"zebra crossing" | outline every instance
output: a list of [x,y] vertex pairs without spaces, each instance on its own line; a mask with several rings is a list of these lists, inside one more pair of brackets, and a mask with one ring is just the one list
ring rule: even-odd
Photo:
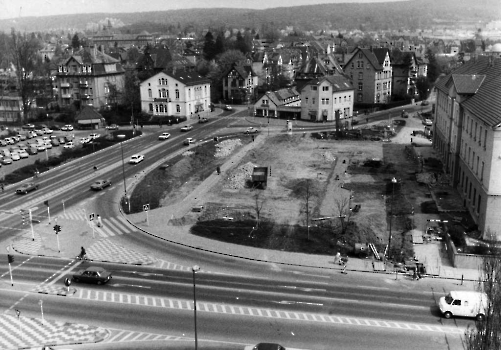
[[111,237],[135,232],[137,230],[129,224],[126,219],[121,216],[117,216],[108,218],[102,218],[101,220],[102,224],[99,228],[96,221],[89,221],[88,214],[85,209],[79,208],[72,209],[66,210],[65,211],[57,215],[57,219],[64,219],[76,221],[84,221],[93,229],[96,236],[100,236],[102,238],[107,238]]

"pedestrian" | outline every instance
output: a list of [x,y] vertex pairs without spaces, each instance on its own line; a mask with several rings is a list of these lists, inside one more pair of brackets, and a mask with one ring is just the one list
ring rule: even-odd
[[82,245],[81,250],[81,252],[79,256],[80,259],[85,259],[86,257],[86,251]]
[[221,167],[217,166],[217,174],[220,175],[220,168]]
[[97,225],[98,227],[102,227],[102,220],[100,216],[101,215],[97,215]]

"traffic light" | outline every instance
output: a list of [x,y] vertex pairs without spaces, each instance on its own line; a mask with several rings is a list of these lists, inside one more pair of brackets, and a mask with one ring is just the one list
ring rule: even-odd
[[10,254],[7,255],[8,259],[8,263],[10,264],[14,262],[14,256]]
[[22,220],[22,224],[25,225],[27,223],[28,219],[28,212],[24,210],[20,210],[20,212]]
[[55,233],[58,234],[61,230],[61,229],[60,225],[55,225],[54,228]]

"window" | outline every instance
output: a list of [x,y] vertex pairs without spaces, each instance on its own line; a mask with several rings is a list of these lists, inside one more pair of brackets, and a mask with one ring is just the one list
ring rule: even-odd
[[155,112],[158,113],[159,111],[159,109],[158,105],[155,105]]
[[362,102],[363,100],[363,95],[360,93],[358,93],[357,96],[357,102]]
[[351,68],[354,69],[354,62],[351,63]]
[[312,104],[315,104],[316,103],[316,99],[314,98],[312,98]]
[[362,52],[359,52],[358,54],[358,58],[361,59],[363,58],[363,56]]
[[358,90],[361,91],[363,90],[363,84],[364,83],[360,82],[358,84]]
[[179,89],[176,89],[175,92],[175,98],[178,99],[179,99]]
[[180,111],[180,106],[178,103],[176,106],[176,112],[179,113],[180,113],[181,109]]
[[191,89],[188,89],[188,99],[191,99]]
[[329,98],[326,98],[326,104],[329,105]]
[[163,106],[161,103],[159,106],[159,110],[162,114],[164,111]]
[[363,72],[359,72],[358,74],[358,78],[359,80],[363,80]]
[[315,91],[317,91],[317,86],[312,86],[312,90]]
[[152,90],[150,89],[148,89],[148,97],[151,98],[152,96]]
[[461,300],[454,300],[452,304],[452,305],[456,305],[460,306],[461,304]]
[[329,91],[329,87],[327,86],[323,86],[322,89],[322,91]]
[[307,105],[308,103],[308,97],[305,97],[305,101]]
[[153,112],[153,105],[151,102],[149,105],[149,111],[152,112]]

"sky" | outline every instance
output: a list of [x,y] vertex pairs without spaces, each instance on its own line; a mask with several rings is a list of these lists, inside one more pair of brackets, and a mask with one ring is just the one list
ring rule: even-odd
[[403,1],[401,0],[191,0],[187,2],[176,0],[0,0],[0,19],[4,19],[35,16],[43,16],[82,13],[106,13],[137,12],[160,11],[193,8],[215,8],[219,7],[261,9],[278,7],[308,5],[327,3],[361,3]]

